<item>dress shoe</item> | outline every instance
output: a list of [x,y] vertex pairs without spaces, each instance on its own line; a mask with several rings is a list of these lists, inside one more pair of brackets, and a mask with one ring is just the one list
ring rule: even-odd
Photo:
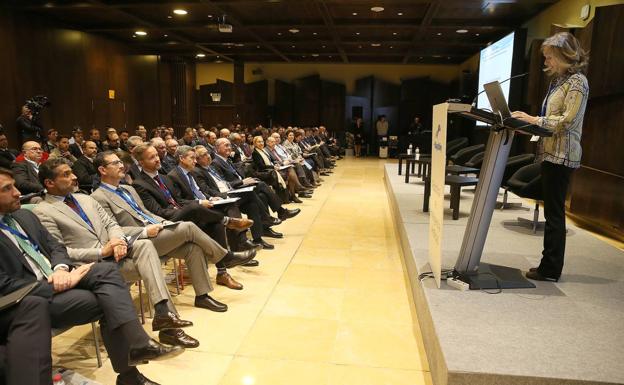
[[156,361],[174,357],[184,352],[184,349],[178,346],[166,346],[150,338],[147,344],[144,346],[136,348],[130,348],[129,353],[128,366],[134,366],[146,363],[152,360]]
[[257,250],[257,251],[261,249],[259,246],[251,242],[251,241],[247,239],[243,242],[238,244],[238,247],[239,251],[253,250]]
[[196,297],[194,303],[195,307],[205,308],[206,309],[217,312],[226,312],[228,308],[227,305],[222,303],[207,295],[206,296]]
[[159,331],[159,342],[170,345],[179,346],[186,348],[195,348],[199,346],[199,341],[188,335],[181,329],[170,329],[170,330]]
[[271,219],[267,219],[265,225],[266,226],[270,227],[272,226],[276,226],[282,223],[282,220],[278,218],[270,217],[269,218]]
[[304,203],[295,195],[293,195],[290,199],[291,202],[296,203]]
[[216,282],[218,285],[225,286],[231,289],[236,290],[242,290],[244,286],[232,278],[230,274],[226,272],[223,273],[221,273],[217,274]]
[[226,268],[231,268],[245,263],[253,259],[256,255],[257,251],[254,249],[250,250],[236,252],[230,252],[219,262],[222,262]]
[[291,209],[293,210],[287,209],[282,209],[282,211],[280,211],[278,215],[281,220],[283,221],[287,219],[291,218],[299,214],[301,210],[299,209]]
[[331,175],[327,172],[320,172],[320,175],[324,176],[328,176]]
[[265,228],[263,232],[263,236],[274,238],[283,238],[283,234],[275,231],[273,229],[269,228]]
[[275,246],[266,242],[262,239],[258,239],[260,240],[255,240],[251,241],[255,244],[257,244],[262,245],[263,249],[270,250],[274,249],[275,247]]
[[163,315],[156,314],[153,319],[152,326],[152,331],[157,331],[169,329],[177,329],[192,326],[193,322],[180,319],[177,315],[172,312],[168,312]]
[[116,385],[160,385],[155,382],[150,380],[143,375],[138,371],[130,375],[117,375]]
[[529,271],[530,272],[535,272],[539,269],[536,267],[532,267],[534,268],[530,268]]
[[248,262],[240,266],[249,267],[256,267],[260,264],[258,260],[254,259],[253,259]]
[[226,224],[226,228],[234,230],[243,231],[248,229],[254,224],[253,220],[245,218],[235,218],[229,217],[228,223]]
[[537,270],[535,271],[530,271],[525,274],[526,277],[533,280],[542,281],[554,282],[558,282],[558,278],[547,277],[542,275]]
[[299,198],[312,198],[312,195],[308,193],[299,192],[298,194],[297,194]]

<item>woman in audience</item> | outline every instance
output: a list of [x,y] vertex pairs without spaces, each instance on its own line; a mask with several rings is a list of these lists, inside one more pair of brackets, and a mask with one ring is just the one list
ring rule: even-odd
[[282,158],[276,148],[276,138],[270,135],[267,139],[267,145],[263,150],[273,164],[281,175],[287,182],[288,189],[290,193],[291,200],[296,203],[302,202],[296,197],[298,196],[304,198],[311,198],[311,193],[302,186],[295,171],[293,161],[289,159]]
[[291,201],[286,183],[282,177],[281,174],[276,171],[277,167],[272,163],[268,155],[263,151],[264,147],[264,139],[260,136],[255,136],[253,139],[253,143],[254,149],[251,155],[256,172],[256,176],[272,187],[285,204]]
[[545,72],[553,77],[539,116],[532,116],[520,111],[513,112],[511,116],[553,131],[552,137],[542,137],[539,144],[539,160],[541,161],[542,189],[546,222],[544,237],[544,247],[540,264],[537,268],[533,268],[525,275],[531,279],[545,281],[558,281],[563,268],[566,236],[565,213],[565,198],[572,172],[580,167],[581,155],[581,139],[583,119],[589,93],[588,81],[583,73],[588,65],[588,56],[574,36],[567,32],[560,32],[546,39],[542,44],[542,52],[545,58]]

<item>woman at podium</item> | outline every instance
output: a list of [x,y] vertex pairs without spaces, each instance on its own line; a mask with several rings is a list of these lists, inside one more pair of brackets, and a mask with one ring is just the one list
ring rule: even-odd
[[581,137],[583,120],[589,93],[588,81],[584,73],[588,63],[588,55],[582,48],[578,40],[570,33],[560,32],[546,39],[542,45],[542,50],[545,60],[545,71],[552,79],[539,116],[532,116],[520,111],[513,112],[511,116],[553,131],[552,137],[542,137],[538,147],[538,161],[541,161],[541,173],[544,213],[546,220],[542,258],[538,267],[531,269],[526,275],[529,279],[544,281],[558,281],[563,269],[566,237],[565,212],[565,198],[572,172],[581,165]]

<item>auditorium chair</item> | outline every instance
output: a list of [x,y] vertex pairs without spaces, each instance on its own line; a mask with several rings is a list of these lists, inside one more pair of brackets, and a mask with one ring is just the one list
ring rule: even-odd
[[461,149],[454,154],[449,157],[449,161],[454,165],[467,166],[466,164],[474,155],[483,151],[486,145],[482,144],[478,144],[471,146],[465,147]]
[[507,190],[512,192],[522,198],[526,198],[535,200],[535,206],[534,210],[533,221],[530,221],[524,218],[519,217],[518,220],[519,224],[530,223],[534,233],[536,233],[538,228],[543,226],[543,222],[539,222],[539,202],[542,198],[541,169],[541,163],[534,163],[525,166],[519,169],[511,176],[507,182],[507,188],[505,192],[504,205],[506,200]]
[[465,164],[466,167],[479,168],[481,168],[482,162],[483,164],[484,156],[485,152],[483,151],[473,155]]
[[468,145],[468,138],[464,137],[460,137],[447,142],[446,147],[446,157],[448,158],[455,153]]

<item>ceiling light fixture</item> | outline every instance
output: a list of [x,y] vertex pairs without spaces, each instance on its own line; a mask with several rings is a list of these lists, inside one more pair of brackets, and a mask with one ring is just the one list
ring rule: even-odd
[[480,36],[480,34],[479,33],[475,33],[475,36]]
[[403,16],[403,12],[398,12],[397,15],[399,16]]
[[188,12],[186,10],[182,9],[174,9],[173,12],[174,14],[179,15],[187,15]]
[[468,32],[468,30],[466,29],[459,29],[455,31],[457,32],[455,33],[464,34]]
[[359,35],[360,35],[360,32],[357,32],[354,34]]
[[393,32],[393,35],[396,36],[397,34],[397,32]]
[[169,36],[166,34],[162,36],[167,37]]
[[353,12],[352,14],[353,16],[357,16],[359,14],[357,12]]
[[199,53],[195,56],[198,58],[202,58],[206,57],[206,54],[202,53]]
[[313,57],[319,57],[319,54],[315,53],[316,54],[312,54]]
[[325,44],[324,46],[323,44],[322,48],[326,48]]
[[207,15],[208,18],[212,18],[214,16],[210,14]]
[[296,46],[294,45],[292,45],[291,48],[296,48]]
[[146,36],[147,34],[148,33],[142,30],[138,30],[134,32],[136,33],[135,34],[138,36]]
[[315,32],[311,33],[315,36],[318,34]]
[[441,36],[442,34],[443,33],[439,32],[438,31],[437,36]]
[[393,49],[393,46],[388,47],[391,49]]
[[299,31],[300,33],[300,30],[295,28],[291,28],[290,30],[289,28],[289,32],[293,33],[294,34],[298,33]]
[[167,16],[168,19],[172,19],[174,17],[170,15]]
[[372,48],[373,47],[378,47],[382,45],[379,43],[371,43]]
[[280,36],[283,34],[280,32],[278,32],[277,35]]
[[376,12],[380,12],[384,11],[385,8],[380,6],[373,6],[372,8],[371,6],[371,11]]

